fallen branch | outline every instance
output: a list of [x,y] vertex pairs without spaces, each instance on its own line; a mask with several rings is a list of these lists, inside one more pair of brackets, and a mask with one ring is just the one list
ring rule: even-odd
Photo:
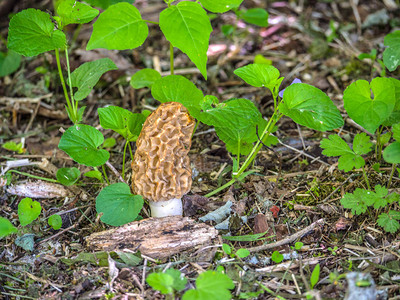
[[312,231],[317,227],[324,224],[324,219],[319,219],[319,220],[313,223],[307,227],[285,238],[274,243],[266,244],[259,246],[253,247],[247,249],[251,252],[255,252],[272,249],[281,246],[291,243],[295,241],[303,236],[308,233]]

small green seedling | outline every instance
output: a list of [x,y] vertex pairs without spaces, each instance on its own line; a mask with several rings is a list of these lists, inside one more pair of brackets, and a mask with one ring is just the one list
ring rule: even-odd
[[60,215],[56,214],[52,215],[51,215],[48,220],[48,224],[55,230],[59,230],[61,228],[62,224],[62,220]]
[[278,251],[274,251],[271,256],[271,260],[276,263],[279,263],[283,261],[283,255]]
[[169,295],[171,299],[174,299],[174,294],[183,290],[186,286],[187,280],[184,276],[179,270],[172,269],[168,269],[164,272],[160,273],[152,273],[147,276],[146,281],[153,289],[160,291],[164,295]]
[[12,141],[11,141],[3,144],[2,147],[3,148],[10,151],[16,152],[20,154],[24,153],[27,150],[23,148],[23,144],[21,142],[19,143],[18,144]]
[[313,270],[310,278],[310,283],[312,290],[318,282],[319,281],[320,273],[320,266],[318,263]]
[[339,248],[336,246],[333,247],[335,248],[328,247],[327,250],[330,251],[333,256],[336,256],[337,254],[337,252],[336,252]]
[[294,248],[296,250],[300,250],[304,245],[304,243],[300,242],[296,242]]
[[234,249],[231,246],[227,244],[223,244],[222,247],[223,251],[228,255],[233,258],[236,257],[240,258],[244,258],[250,255],[250,254],[249,250],[243,248],[239,249],[235,252],[234,253]]
[[27,198],[22,199],[18,205],[18,214],[21,226],[25,226],[28,225],[38,218],[41,212],[41,206],[39,202],[37,201],[32,201],[32,199],[27,197]]

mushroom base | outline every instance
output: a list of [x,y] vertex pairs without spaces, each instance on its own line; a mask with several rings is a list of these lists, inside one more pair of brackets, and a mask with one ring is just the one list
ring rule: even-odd
[[179,198],[173,198],[173,199],[165,201],[159,201],[157,202],[149,201],[149,203],[151,211],[151,216],[154,217],[160,217],[173,216],[177,215],[182,216],[183,212],[182,204],[182,200]]

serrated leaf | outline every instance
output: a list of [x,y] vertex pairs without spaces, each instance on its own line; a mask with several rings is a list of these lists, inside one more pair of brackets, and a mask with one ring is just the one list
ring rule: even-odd
[[267,27],[268,25],[268,19],[269,15],[267,11],[265,9],[259,8],[251,8],[241,13],[240,16],[245,22],[256,25],[262,27]]
[[340,201],[344,208],[351,209],[352,214],[356,214],[358,215],[362,213],[366,212],[367,208],[373,204],[375,200],[374,194],[375,193],[370,191],[358,188],[352,193],[346,193],[342,199]]
[[93,32],[87,45],[87,50],[92,50],[98,48],[104,48],[110,50],[120,50],[133,49],[142,45],[148,35],[148,27],[145,21],[144,22],[139,11],[136,7],[125,2],[121,2],[107,8],[99,17],[93,25]]
[[110,155],[109,152],[103,149],[97,148],[102,145],[104,141],[104,138],[100,131],[93,127],[92,126],[80,124],[81,125],[74,125],[67,129],[62,136],[60,141],[58,147],[65,152],[75,161],[81,164],[94,167],[102,165],[108,160]]
[[399,212],[393,211],[392,210],[388,212],[390,213],[383,213],[378,216],[377,224],[382,227],[383,227],[385,231],[390,233],[394,233],[400,229],[400,224],[398,220],[400,220],[400,216]]
[[65,26],[72,24],[83,24],[87,23],[91,21],[99,14],[98,10],[93,8],[86,4],[79,2],[75,0],[59,0],[56,9],[56,13],[60,16],[61,22],[61,30]]
[[178,102],[185,106],[189,111],[192,116],[197,119],[199,116],[201,107],[201,103],[203,99],[203,95],[202,91],[197,88],[191,81],[182,76],[178,75],[170,75],[162,78],[156,81],[153,85],[151,89],[151,93],[154,98],[162,103],[167,102]]
[[142,69],[137,72],[131,77],[130,84],[133,88],[137,89],[145,87],[147,87],[151,88],[155,81],[162,78],[159,72],[153,69]]
[[116,70],[117,68],[113,61],[108,58],[104,58],[85,63],[81,65],[71,73],[71,83],[72,87],[78,88],[74,95],[75,100],[79,101],[87,97],[93,88],[97,83],[102,75],[106,72],[112,70]]
[[373,144],[374,143],[370,142],[370,137],[365,134],[367,133],[359,133],[354,137],[353,144],[353,150],[356,154],[361,155],[367,154],[368,153],[372,150]]
[[[376,129],[390,116],[394,108],[395,102],[395,90],[391,81],[387,78],[378,78],[373,79],[370,84],[364,80],[358,80],[346,88],[343,95],[344,106],[350,118],[370,132],[375,133]],[[371,89],[374,95],[371,99]]]
[[2,238],[18,231],[16,227],[7,219],[2,217],[0,217],[0,239]]
[[99,194],[96,199],[96,207],[97,213],[104,213],[100,220],[109,225],[120,226],[126,224],[135,220],[143,206],[143,196],[130,194],[130,188],[127,184],[119,182],[105,187]]
[[198,299],[205,300],[210,299],[229,300],[232,296],[229,290],[235,288],[234,284],[230,278],[225,274],[214,271],[207,271],[200,274],[196,280],[196,289],[189,290],[183,295],[182,300],[189,300]]
[[384,207],[388,204],[388,201],[386,197],[388,193],[388,190],[380,185],[376,185],[374,189],[375,189],[374,202],[374,208],[377,209]]
[[204,8],[214,13],[223,13],[228,11],[234,8],[238,8],[244,0],[217,0],[219,1],[211,0],[200,0],[200,2]]
[[349,154],[353,154],[353,152],[346,142],[339,136],[335,134],[333,134],[328,136],[328,139],[324,138],[320,143],[320,147],[324,149],[321,153],[327,156],[339,156]]
[[246,82],[246,83],[255,87],[265,87],[269,89],[273,95],[277,96],[277,92],[281,83],[284,78],[280,76],[279,70],[274,67],[270,65],[262,64],[250,64],[243,67],[241,67],[235,70],[234,73]]
[[174,279],[171,275],[164,273],[152,273],[147,276],[146,281],[153,289],[160,291],[164,295],[173,293],[173,285]]
[[74,167],[70,168],[61,168],[57,170],[57,172],[56,177],[58,182],[66,186],[68,186],[72,185],[78,180],[80,176],[80,172],[78,168]]
[[392,72],[393,71],[400,65],[400,30],[397,30],[385,36],[384,41],[384,45],[388,47],[383,53],[383,61],[388,70]]
[[182,1],[176,5],[171,6],[164,10],[160,13],[159,24],[161,30],[166,38],[173,46],[178,48],[187,55],[200,71],[204,78],[207,79],[207,72],[206,68],[207,58],[207,52],[209,44],[209,40],[212,29],[210,21],[205,10],[198,3],[186,1]]
[[317,88],[307,84],[301,83],[294,83],[285,89],[283,96],[283,100],[280,102],[279,109],[283,114],[291,118],[294,122],[312,129],[323,131],[328,131],[343,126],[344,122],[338,109],[326,94]]
[[52,215],[51,215],[48,220],[48,224],[55,230],[59,230],[62,226],[62,219],[60,215],[56,214]]
[[38,218],[41,212],[41,206],[39,202],[37,201],[32,201],[32,199],[27,197],[27,198],[22,199],[18,205],[18,214],[21,225],[21,226],[25,226],[31,223]]
[[12,18],[9,25],[8,40],[8,48],[24,56],[35,56],[44,52],[59,49],[64,49],[66,44],[66,39],[65,34],[61,31],[56,29],[50,18],[49,14],[33,8],[29,8],[18,13]]
[[184,290],[187,282],[187,280],[179,270],[173,269],[167,269],[165,272],[165,274],[167,274],[173,277],[174,280],[173,281],[172,287],[175,291],[179,291]]
[[400,163],[400,141],[396,141],[385,148],[383,152],[383,157],[385,161],[389,163],[396,164]]
[[19,67],[21,62],[21,55],[12,50],[10,50],[6,53],[2,52],[0,52],[0,77],[2,77],[11,74],[16,71]]

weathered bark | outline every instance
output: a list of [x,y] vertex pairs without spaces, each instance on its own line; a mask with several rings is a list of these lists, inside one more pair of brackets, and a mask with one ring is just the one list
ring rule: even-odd
[[97,251],[113,251],[126,249],[135,250],[139,250],[143,254],[156,259],[162,259],[186,251],[192,251],[197,250],[200,246],[209,245],[212,239],[219,235],[215,228],[204,223],[196,223],[190,218],[178,216],[171,216],[162,218],[150,218],[130,223],[118,228],[114,228],[109,230],[92,234],[86,240],[87,246],[91,249]]

